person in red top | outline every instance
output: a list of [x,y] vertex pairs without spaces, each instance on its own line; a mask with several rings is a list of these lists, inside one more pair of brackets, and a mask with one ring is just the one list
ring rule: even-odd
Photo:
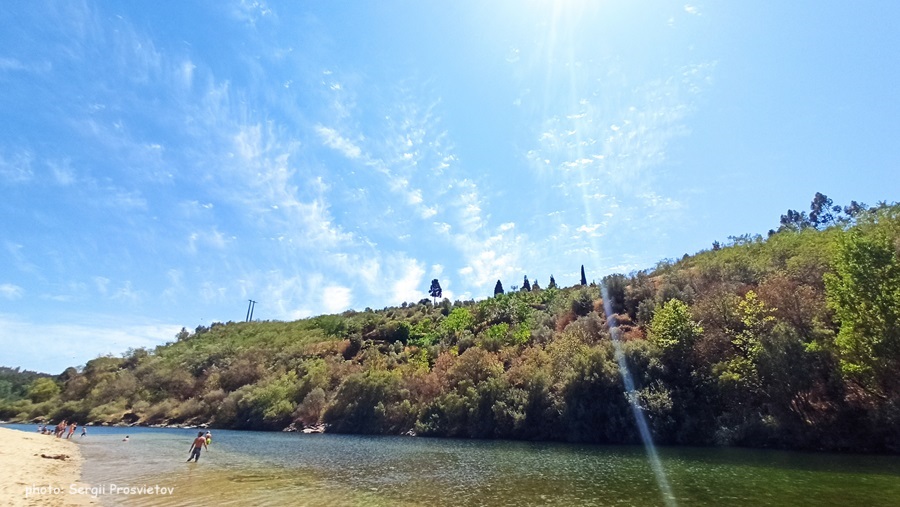
[[208,448],[207,442],[202,430],[194,440],[191,447],[191,454],[186,462],[190,462],[193,458],[196,463],[199,459],[202,447]]

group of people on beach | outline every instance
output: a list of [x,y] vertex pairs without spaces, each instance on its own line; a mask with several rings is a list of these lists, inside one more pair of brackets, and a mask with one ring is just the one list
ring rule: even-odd
[[[38,431],[42,434],[52,434],[56,436],[56,438],[63,438],[64,434],[66,439],[70,439],[74,434],[78,426],[76,422],[69,423],[66,419],[59,422],[52,431],[45,425],[38,425]],[[87,435],[86,426],[82,426],[81,438]]]
[[[53,434],[58,438],[63,438],[64,434],[66,439],[70,439],[75,432],[78,426],[76,422],[69,423],[67,420],[63,420],[57,424],[52,432],[46,425],[38,425],[38,431],[42,434]],[[207,451],[212,440],[212,432],[207,430],[204,435],[203,431],[199,431],[197,437],[193,440],[190,451],[190,455],[187,461],[193,460],[198,463],[200,457],[201,449],[205,448]],[[82,426],[81,438],[86,435],[86,427]],[[126,443],[129,439],[129,435],[122,440]]]

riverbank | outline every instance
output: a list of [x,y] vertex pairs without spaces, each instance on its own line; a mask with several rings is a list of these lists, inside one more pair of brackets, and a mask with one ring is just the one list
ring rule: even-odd
[[0,503],[15,507],[36,506],[59,507],[100,505],[98,500],[85,493],[89,487],[80,482],[81,470],[83,459],[76,443],[49,435],[31,433],[0,427],[0,475],[3,479],[0,483]]

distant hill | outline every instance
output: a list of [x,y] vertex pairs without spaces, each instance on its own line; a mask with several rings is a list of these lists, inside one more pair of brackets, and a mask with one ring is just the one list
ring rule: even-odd
[[0,366],[0,403],[7,403],[25,399],[28,395],[28,389],[34,381],[40,378],[50,378],[54,376],[48,374],[14,368],[4,367]]
[[[600,284],[558,287],[525,281],[522,289],[480,301],[431,301],[424,286],[422,301],[379,310],[351,311],[290,322],[219,323],[180,332],[172,342],[151,350],[135,349],[121,357],[99,357],[54,379],[0,374],[0,388],[17,394],[0,397],[0,419],[32,420],[40,417],[112,424],[206,424],[224,428],[277,430],[321,425],[334,432],[625,443],[639,441],[630,403],[636,403],[657,442],[670,444],[750,446],[861,451],[900,451],[900,286],[900,206],[893,204],[836,206],[817,193],[808,213],[789,210],[767,237],[745,235],[714,243],[710,249],[639,272],[604,276]],[[635,388],[627,393],[618,361],[623,358]]]

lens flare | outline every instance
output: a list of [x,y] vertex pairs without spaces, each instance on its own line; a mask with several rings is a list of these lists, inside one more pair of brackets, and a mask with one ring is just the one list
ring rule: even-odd
[[675,507],[677,503],[671,489],[664,469],[660,460],[648,426],[646,418],[639,404],[637,393],[634,387],[633,378],[628,368],[619,337],[619,330],[615,324],[611,304],[606,286],[601,284],[601,294],[603,301],[604,310],[614,348],[616,359],[625,389],[625,394],[628,400],[652,469],[667,507]]

